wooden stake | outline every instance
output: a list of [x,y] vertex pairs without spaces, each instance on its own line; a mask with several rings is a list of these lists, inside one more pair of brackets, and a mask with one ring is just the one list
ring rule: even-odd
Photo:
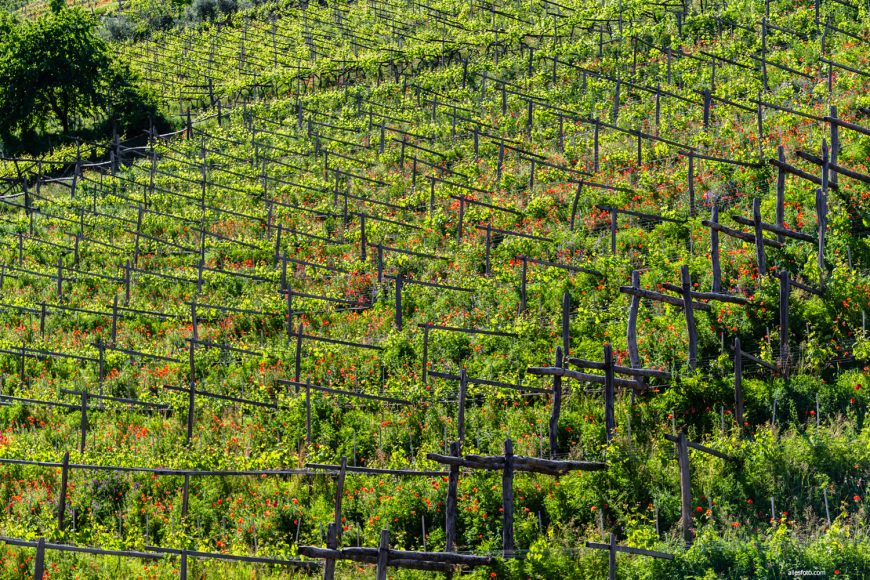
[[513,481],[514,463],[512,442],[509,437],[504,444],[505,459],[504,468],[502,479],[503,513],[503,555],[506,559],[513,557],[514,549],[513,508]]

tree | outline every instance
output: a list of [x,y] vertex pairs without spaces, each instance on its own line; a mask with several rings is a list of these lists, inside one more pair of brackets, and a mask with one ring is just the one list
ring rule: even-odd
[[22,150],[36,149],[39,137],[59,130],[63,136],[70,136],[72,131],[98,133],[111,126],[110,116],[120,121],[118,130],[122,132],[146,126],[148,117],[160,117],[154,100],[142,92],[129,68],[115,61],[106,42],[96,34],[96,20],[83,10],[76,8],[62,8],[33,21],[17,22],[6,18],[0,21],[0,139],[8,146],[16,142]]

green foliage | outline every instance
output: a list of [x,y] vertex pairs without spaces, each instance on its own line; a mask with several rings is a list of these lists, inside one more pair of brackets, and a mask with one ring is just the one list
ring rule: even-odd
[[59,8],[33,21],[13,21],[5,18],[2,25],[4,33],[0,39],[0,123],[0,138],[7,150],[38,151],[47,136],[60,132],[60,137],[69,138],[75,135],[105,134],[117,120],[117,130],[123,134],[147,128],[152,117],[158,124],[165,125],[154,99],[138,87],[136,78],[127,66],[117,61],[111,54],[107,43],[96,34],[96,20],[79,8]]

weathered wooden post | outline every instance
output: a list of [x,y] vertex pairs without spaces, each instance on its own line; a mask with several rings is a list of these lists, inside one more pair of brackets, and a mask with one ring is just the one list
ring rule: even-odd
[[[632,289],[638,291],[631,295],[631,299],[627,325],[627,347],[630,363],[633,368],[638,369],[642,367],[642,363],[640,358],[637,340],[637,323],[639,312],[640,301],[641,297],[639,293],[640,289],[640,272],[633,269],[631,279]],[[642,386],[643,382],[643,377],[637,377],[638,384]]]
[[491,234],[491,225],[489,222],[486,227],[485,250],[485,276],[491,276],[491,245],[492,241]]
[[[451,464],[449,468],[447,497],[445,509],[445,534],[446,538],[445,549],[446,552],[454,552],[456,548],[456,532],[457,500],[459,473],[459,464]],[[454,441],[450,443],[450,452],[452,457],[457,458],[460,456],[460,445],[458,441]]]
[[192,439],[194,418],[195,390],[196,379],[195,364],[195,341],[190,339],[189,356],[189,389],[187,415],[187,423],[186,444],[189,445]]
[[790,280],[788,272],[784,271],[779,273],[780,289],[779,303],[780,310],[779,314],[780,330],[780,368],[784,375],[788,373],[789,355],[789,345],[788,341],[789,329],[789,320],[788,305],[790,294]]
[[308,444],[312,443],[311,411],[311,388],[310,377],[306,378],[305,391],[306,419],[306,439]]
[[295,381],[299,382],[301,375],[301,359],[303,339],[303,327],[304,325],[302,319],[297,326],[295,354]]
[[187,559],[187,550],[182,548],[180,557],[180,561],[179,580],[187,580],[187,570],[188,566]]
[[514,550],[513,505],[513,485],[514,463],[512,440],[509,437],[504,444],[504,468],[502,478],[503,522],[503,557],[508,558],[513,557]]
[[742,363],[743,355],[741,347],[741,343],[739,337],[735,337],[734,344],[734,361],[735,383],[735,418],[739,428],[742,432],[744,425],[744,418],[742,382]]
[[[710,231],[711,245],[712,284],[712,292],[716,293],[721,292],[721,265],[720,260],[719,231],[713,226]],[[713,200],[711,211],[711,224],[718,224],[719,212],[717,201]]]
[[366,247],[367,247],[366,228],[366,219],[365,221],[366,213],[359,213],[360,223],[360,261],[365,262],[367,258]]
[[606,439],[607,443],[611,443],[615,428],[615,400],[614,377],[614,365],[613,360],[612,345],[608,343],[604,347],[604,362],[605,380],[604,384],[605,404],[605,415]]
[[614,205],[610,211],[611,215],[611,219],[609,228],[610,230],[611,254],[616,255],[617,251],[616,238],[618,217],[617,216],[617,209]]
[[377,580],[387,580],[387,569],[389,557],[389,530],[384,528],[381,532],[378,550],[377,565]]
[[756,254],[759,280],[768,274],[766,263],[766,259],[764,247],[764,242],[760,209],[760,199],[756,197],[753,201],[754,242],[756,247]]
[[527,258],[524,254],[521,258],[522,263],[521,286],[520,290],[521,292],[520,313],[526,312],[527,306]]
[[[556,373],[553,377],[553,398],[551,414],[549,424],[549,434],[550,456],[552,460],[558,455],[558,423],[561,410],[562,394],[562,377]],[[555,356],[555,365],[558,369],[563,367],[563,353],[561,348],[557,346]]]
[[460,372],[459,397],[458,406],[458,416],[457,420],[458,438],[460,445],[464,444],[465,432],[465,411],[467,391],[468,379],[466,370],[463,368]]
[[687,326],[689,341],[689,352],[688,365],[690,369],[694,370],[697,362],[697,354],[698,344],[697,329],[695,324],[694,309],[692,298],[692,287],[687,265],[681,266],[681,276],[684,312]]
[[568,356],[570,345],[570,294],[566,290],[563,294],[562,307],[562,323],[561,327],[562,335],[562,348],[564,356]]
[[395,325],[398,330],[402,330],[402,295],[403,279],[401,271],[396,273],[395,284]]
[[[786,172],[782,164],[778,166],[776,185],[776,225],[781,228],[784,228],[785,184]],[[777,156],[780,163],[785,164],[784,148],[781,144],[777,149]],[[777,241],[781,243],[785,241],[784,237],[781,233],[777,233]]]
[[81,394],[80,423],[80,453],[84,454],[85,449],[88,425],[87,406],[88,394],[86,390],[82,390]]
[[62,460],[61,475],[61,484],[58,499],[57,515],[58,529],[61,533],[64,531],[64,522],[66,506],[66,500],[68,481],[69,457],[69,452],[65,452]]
[[34,566],[34,580],[42,580],[44,575],[45,551],[45,538],[39,538],[37,542]]
[[688,443],[685,433],[682,429],[678,434],[677,439],[678,465],[679,463],[681,499],[682,515],[681,525],[683,532],[683,537],[687,547],[690,546],[694,538],[694,533],[692,525],[691,487],[690,478],[690,467],[688,451]]
[[695,213],[695,200],[694,177],[694,155],[693,151],[688,151],[688,176],[687,181],[688,185],[689,205],[689,210],[690,216],[694,217]]

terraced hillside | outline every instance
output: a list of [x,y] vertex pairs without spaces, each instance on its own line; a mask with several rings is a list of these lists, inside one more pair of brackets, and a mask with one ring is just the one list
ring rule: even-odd
[[[60,145],[42,158],[6,157],[1,160],[0,283],[0,470],[2,577],[53,578],[436,577],[462,572],[477,578],[775,578],[806,574],[858,578],[870,574],[870,538],[865,497],[870,477],[870,348],[865,311],[870,310],[870,59],[867,5],[854,0],[674,2],[543,0],[499,3],[445,0],[193,5],[128,0],[86,6],[176,124],[174,131]],[[46,6],[9,4],[23,18],[37,18]]]

